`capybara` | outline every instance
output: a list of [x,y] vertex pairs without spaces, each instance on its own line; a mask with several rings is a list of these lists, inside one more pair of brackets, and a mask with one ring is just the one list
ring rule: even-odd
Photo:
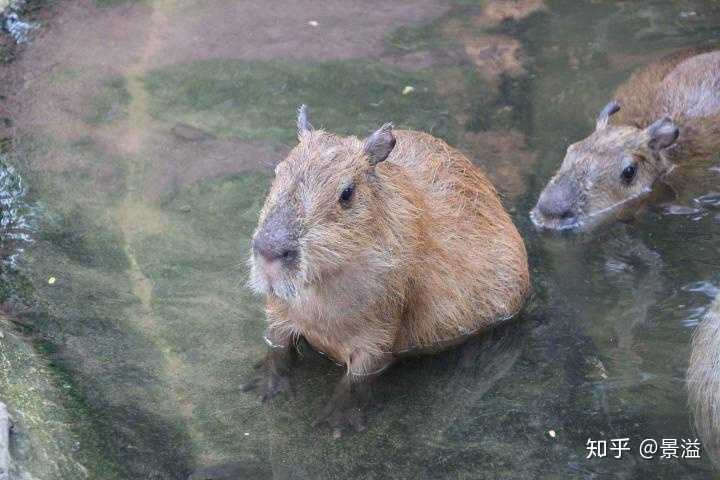
[[588,137],[569,146],[561,167],[545,188],[531,214],[532,221],[539,227],[556,230],[578,230],[633,213],[651,197],[651,193],[664,182],[677,190],[690,172],[708,162],[720,148],[720,51],[700,53],[696,50],[686,50],[664,58],[635,74],[617,90],[615,97],[599,114],[594,132]]
[[711,306],[709,310],[694,332],[687,376],[687,384],[689,393],[690,403],[694,410],[695,425],[703,443],[703,448],[709,455],[716,466],[720,467],[720,293]]
[[364,428],[357,407],[368,380],[384,370],[401,353],[442,348],[512,317],[520,310],[529,291],[529,271],[524,243],[488,179],[462,153],[428,134],[394,129],[388,123],[363,140],[311,128],[304,105],[298,110],[298,144],[275,170],[276,176],[262,209],[252,243],[250,286],[266,297],[267,341],[272,348],[260,372],[244,389],[261,388],[266,399],[289,388],[287,377],[288,356],[293,339],[303,336],[311,346],[347,367],[347,374],[338,386],[332,401],[320,416],[319,423],[328,422],[338,436],[345,427]]

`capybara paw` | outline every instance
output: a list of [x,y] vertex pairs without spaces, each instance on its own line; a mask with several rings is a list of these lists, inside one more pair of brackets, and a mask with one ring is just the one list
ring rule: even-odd
[[341,438],[346,432],[363,432],[367,427],[366,408],[354,402],[346,402],[339,404],[335,401],[331,401],[318,416],[313,423],[313,427],[317,428],[326,425],[332,429],[334,439]]
[[293,391],[288,373],[269,366],[266,359],[255,366],[255,371],[249,381],[240,385],[241,392],[256,392],[260,397],[263,403],[267,402],[280,394],[284,394],[289,397],[293,397]]

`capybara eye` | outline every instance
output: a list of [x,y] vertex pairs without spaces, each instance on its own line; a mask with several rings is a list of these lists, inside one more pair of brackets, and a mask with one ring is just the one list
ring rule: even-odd
[[633,179],[636,173],[637,168],[633,165],[628,165],[630,166],[625,167],[621,175],[622,179],[627,183],[630,183]]
[[340,195],[339,202],[344,206],[348,206],[351,199],[353,195],[355,188],[354,184],[350,184],[343,189]]

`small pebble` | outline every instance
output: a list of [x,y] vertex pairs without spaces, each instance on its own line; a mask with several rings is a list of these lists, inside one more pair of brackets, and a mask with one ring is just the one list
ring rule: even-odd
[[56,278],[53,276],[52,276],[48,278],[48,284],[50,285],[54,285],[56,282]]
[[405,86],[403,90],[402,91],[402,95],[407,95],[413,93],[415,89],[411,86]]

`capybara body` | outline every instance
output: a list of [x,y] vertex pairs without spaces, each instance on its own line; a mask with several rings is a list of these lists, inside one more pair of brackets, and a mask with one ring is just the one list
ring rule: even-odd
[[354,392],[390,364],[397,355],[410,351],[437,350],[517,314],[529,290],[528,264],[524,243],[487,178],[460,152],[428,134],[410,131],[393,131],[389,123],[364,140],[312,129],[302,107],[298,118],[299,143],[276,169],[276,176],[265,203],[252,242],[251,285],[266,296],[267,340],[272,349],[266,360],[269,378],[252,381],[244,390],[264,384],[266,398],[288,388],[290,382],[282,375],[293,338],[304,337],[312,346],[347,366],[347,373],[321,418],[338,427],[346,423],[358,429]]
[[694,410],[696,428],[702,439],[704,450],[709,453],[711,458],[716,465],[720,466],[720,295],[718,295],[706,315],[697,327],[693,336],[691,353],[687,375],[687,384],[689,393],[690,403]]
[[[463,154],[431,135],[410,131],[379,130],[364,142],[354,137],[342,137],[320,130],[300,129],[299,144],[277,168],[277,175],[260,216],[252,260],[252,281],[257,290],[266,294],[269,341],[283,343],[293,336],[303,335],[311,345],[347,366],[350,373],[364,375],[386,364],[388,355],[441,344],[489,327],[517,313],[529,290],[529,276],[526,252],[522,240],[489,181]],[[285,242],[294,252],[292,262],[272,261],[258,253],[258,239]],[[280,239],[270,230],[285,229]]]
[[614,101],[608,104],[598,116],[595,133],[571,145],[559,170],[544,189],[531,216],[537,226],[552,229],[580,229],[637,209],[660,182],[672,183],[674,188],[683,188],[683,182],[692,172],[702,174],[699,165],[708,161],[711,155],[720,149],[720,51],[700,53],[696,50],[686,50],[664,58],[635,74],[617,90]]

